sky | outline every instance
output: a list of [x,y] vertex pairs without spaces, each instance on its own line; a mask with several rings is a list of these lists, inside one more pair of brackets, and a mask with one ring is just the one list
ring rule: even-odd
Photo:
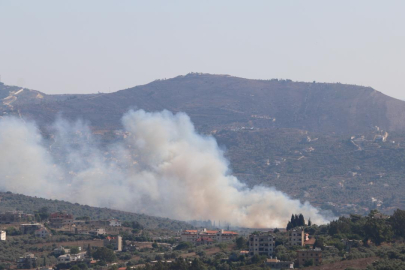
[[369,86],[390,96],[405,100],[405,15],[405,1],[344,0],[340,1],[289,0],[271,1],[206,0],[194,1],[185,0],[139,1],[72,0],[68,1],[40,0],[0,0],[0,74],[2,82],[42,91],[49,94],[110,92],[148,83],[157,79],[169,78],[193,72],[224,74],[253,79],[289,79],[296,81],[336,82]]

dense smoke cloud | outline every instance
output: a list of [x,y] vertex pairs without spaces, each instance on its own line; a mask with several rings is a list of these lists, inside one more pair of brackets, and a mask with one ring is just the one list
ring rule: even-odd
[[228,163],[213,137],[197,135],[192,123],[187,115],[183,113],[173,114],[167,111],[156,113],[148,113],[141,110],[128,112],[122,119],[124,140],[104,146],[98,143],[92,136],[87,126],[80,121],[73,124],[59,119],[52,128],[52,137],[45,140],[35,125],[15,118],[4,118],[0,120],[0,189],[24,194],[70,201],[88,205],[106,207],[184,220],[222,220],[238,226],[253,227],[284,227],[292,213],[302,213],[316,223],[322,223],[326,221],[319,211],[308,203],[303,204],[272,188],[259,186],[249,189],[229,173]]

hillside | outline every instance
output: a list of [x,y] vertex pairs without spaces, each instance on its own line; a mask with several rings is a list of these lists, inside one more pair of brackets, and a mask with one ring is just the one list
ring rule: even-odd
[[95,220],[99,220],[115,218],[125,221],[137,221],[147,229],[166,228],[164,229],[178,230],[191,227],[190,225],[184,222],[172,220],[165,218],[154,217],[142,214],[138,214],[104,208],[92,207],[84,205],[75,204],[63,201],[55,200],[51,200],[40,198],[27,196],[20,194],[15,194],[8,192],[0,192],[0,212],[19,210],[31,214],[43,207],[47,207],[49,212],[65,211],[65,212],[70,213],[77,217],[87,216]]
[[307,132],[295,129],[274,129],[266,130],[222,131],[215,134],[219,144],[227,146],[227,156],[231,162],[232,173],[251,186],[256,185],[274,186],[295,198],[308,201],[325,209],[330,209],[339,214],[345,214],[354,213],[365,214],[371,209],[377,208],[388,214],[397,208],[405,207],[405,202],[402,195],[405,191],[403,176],[405,172],[405,136],[401,134],[390,134],[390,142],[374,142],[374,132],[365,133],[364,139],[351,140],[351,136],[339,135],[325,135]]
[[[295,198],[306,200],[325,209],[332,209],[338,214],[354,212],[363,213],[377,206],[380,210],[391,213],[396,207],[405,208],[405,201],[401,198],[405,188],[402,178],[405,172],[405,121],[405,102],[391,98],[371,88],[344,84],[294,82],[289,80],[251,80],[223,75],[190,74],[166,80],[158,80],[142,86],[138,86],[113,93],[88,95],[47,95],[37,91],[19,88],[0,84],[0,94],[6,98],[2,105],[3,115],[9,114],[37,121],[43,128],[59,115],[71,120],[84,119],[89,123],[94,132],[105,140],[117,139],[113,131],[121,128],[121,116],[129,109],[143,109],[149,111],[159,111],[165,109],[175,112],[184,111],[189,115],[199,131],[214,136],[225,150],[233,173],[250,186],[258,184],[275,187]],[[382,130],[390,132],[387,142],[375,142],[376,136],[383,134]],[[306,142],[308,135],[313,141]],[[7,106],[4,102],[13,99]]]
[[190,115],[193,121],[201,130],[208,131],[215,129],[227,129],[244,126],[259,128],[295,128],[324,133],[343,133],[354,134],[369,131],[376,126],[389,131],[405,131],[405,122],[400,120],[405,116],[405,102],[391,98],[371,88],[351,85],[323,83],[315,83],[293,82],[289,80],[252,80],[228,76],[203,74],[190,74],[171,79],[155,81],[145,85],[119,91],[114,93],[93,95],[48,95],[42,100],[32,98],[33,102],[14,103],[15,109],[21,112],[23,117],[35,119],[41,123],[50,123],[59,112],[69,119],[86,118],[95,129],[119,129],[121,115],[131,108],[140,108],[150,111],[159,111],[165,109],[175,112],[183,111]]

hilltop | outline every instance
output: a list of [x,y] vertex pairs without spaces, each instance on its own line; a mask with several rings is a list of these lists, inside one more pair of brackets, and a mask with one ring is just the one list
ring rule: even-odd
[[[86,118],[94,128],[112,130],[120,128],[120,117],[130,108],[140,108],[150,111],[159,111],[165,109],[175,112],[182,111],[187,113],[200,130],[209,131],[220,129],[229,129],[242,126],[260,128],[294,128],[323,133],[355,134],[368,131],[376,126],[388,131],[405,131],[405,122],[399,120],[405,116],[405,102],[387,96],[371,88],[337,83],[316,83],[294,82],[290,80],[252,80],[223,75],[197,74],[190,74],[165,80],[159,80],[143,85],[111,93],[88,95],[46,95],[35,91],[30,96],[30,101],[17,99],[13,104],[15,111],[19,111],[24,118],[34,119],[42,124],[51,123],[60,112],[68,119]],[[22,94],[28,95],[32,90],[25,90]],[[39,93],[43,98],[38,98]]]

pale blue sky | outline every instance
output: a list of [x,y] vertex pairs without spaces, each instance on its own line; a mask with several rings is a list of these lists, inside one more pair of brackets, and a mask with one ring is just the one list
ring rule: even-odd
[[50,93],[73,93],[108,92],[143,84],[159,78],[168,78],[191,72],[200,72],[231,75],[258,79],[286,78],[299,81],[338,82],[370,86],[393,97],[405,99],[405,1],[375,1],[367,0],[345,1],[306,0],[298,1],[237,1],[233,0],[167,1],[108,1],[0,0],[0,75],[6,84],[20,85]]

